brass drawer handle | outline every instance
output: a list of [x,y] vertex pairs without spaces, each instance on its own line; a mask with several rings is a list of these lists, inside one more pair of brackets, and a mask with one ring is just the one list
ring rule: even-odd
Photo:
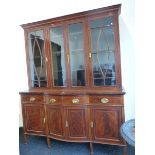
[[49,104],[57,102],[56,101],[56,99],[53,99],[53,98],[49,100]]
[[72,103],[75,103],[76,104],[80,102],[79,99],[75,98],[73,100],[72,98]]
[[109,101],[109,99],[105,98],[101,98],[101,103],[108,103]]
[[30,97],[30,102],[33,102],[37,99],[35,97]]

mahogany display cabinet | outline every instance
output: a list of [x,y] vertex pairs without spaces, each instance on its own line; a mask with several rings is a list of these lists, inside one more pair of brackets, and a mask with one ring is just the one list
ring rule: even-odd
[[124,96],[125,92],[122,90],[121,71],[120,46],[119,31],[119,16],[121,8],[121,4],[115,5],[106,7],[54,18],[36,22],[21,25],[24,30],[25,39],[27,70],[29,90],[20,92],[22,108],[24,135],[26,144],[28,135],[43,136],[47,138],[47,143],[49,147],[51,139],[56,139],[61,141],[74,142],[86,142],[90,144],[90,154],[93,154],[93,143],[97,143],[124,146],[124,154],[126,154],[126,144],[120,134],[120,127],[124,121]]

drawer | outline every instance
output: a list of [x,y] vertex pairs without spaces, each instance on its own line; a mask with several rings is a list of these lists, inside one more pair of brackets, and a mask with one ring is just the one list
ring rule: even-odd
[[24,102],[33,102],[31,103],[35,102],[33,103],[39,102],[43,102],[44,101],[44,97],[41,95],[22,95],[21,97],[21,101]]
[[89,103],[89,97],[87,96],[63,96],[63,103],[66,104],[85,104]]
[[49,95],[51,96],[46,96],[46,103],[49,104],[61,104],[62,102],[62,96],[57,96]]
[[121,104],[122,103],[121,98],[121,96],[116,96],[102,95],[93,95],[95,96],[90,96],[90,104]]

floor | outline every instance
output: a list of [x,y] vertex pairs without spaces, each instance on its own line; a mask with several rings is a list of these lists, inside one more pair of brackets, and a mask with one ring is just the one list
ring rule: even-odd
[[[89,149],[89,143],[79,143],[65,142],[54,140],[52,140],[51,146],[50,150],[47,146],[46,139],[45,137],[33,136],[29,136],[28,140],[28,144],[24,144],[23,133],[23,129],[21,128],[19,128],[19,147],[20,155],[88,155],[90,154]],[[99,144],[94,144],[94,155],[123,155],[123,147],[107,145]],[[131,145],[127,145],[127,155],[135,155],[135,148],[130,146]]]

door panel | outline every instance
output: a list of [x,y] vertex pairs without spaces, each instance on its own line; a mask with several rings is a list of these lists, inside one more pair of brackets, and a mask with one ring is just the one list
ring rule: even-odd
[[50,105],[48,106],[47,107],[47,114],[48,122],[47,122],[48,124],[49,134],[54,137],[60,138],[64,136],[62,120],[62,114],[63,116],[62,111],[62,110],[60,106],[58,105],[53,106],[55,105]]
[[93,81],[93,86],[115,86],[116,84],[116,80],[115,63],[116,65],[115,58],[115,51],[114,32],[114,22],[112,17],[104,17],[106,18],[97,19],[90,21],[91,42],[92,66],[93,73],[92,77]]
[[58,26],[56,27],[52,27],[50,30],[50,38],[51,52],[52,60],[51,64],[53,72],[52,74],[53,78],[53,86],[61,86],[66,87],[67,85],[67,79],[65,61],[65,54],[64,37],[64,27],[62,26]]
[[71,78],[72,86],[86,86],[86,82],[85,75],[86,74],[85,59],[84,52],[85,54],[84,43],[84,26],[82,22],[81,23],[77,23],[69,24],[68,27],[68,38],[70,58],[70,64],[71,74]]
[[120,140],[120,136],[119,131],[121,123],[121,108],[117,107],[93,107],[92,110],[92,118],[93,126],[92,131],[93,137],[95,141],[103,141],[101,142],[108,141],[118,141]]
[[45,119],[44,106],[40,104],[39,105],[35,104],[36,105],[32,104],[34,105],[30,104],[26,104],[24,105],[23,106],[24,110],[25,122],[25,131],[30,133],[43,134],[45,133]]
[[80,140],[87,140],[88,138],[88,133],[87,116],[86,109],[80,106],[76,106],[72,107],[67,107],[67,111],[66,126],[68,130],[67,131],[68,139],[77,140],[77,141]]
[[43,30],[35,30],[37,31],[33,31],[29,33],[28,34],[28,41],[29,61],[30,75],[31,87],[47,87],[47,71],[45,57],[45,43],[44,34]]

